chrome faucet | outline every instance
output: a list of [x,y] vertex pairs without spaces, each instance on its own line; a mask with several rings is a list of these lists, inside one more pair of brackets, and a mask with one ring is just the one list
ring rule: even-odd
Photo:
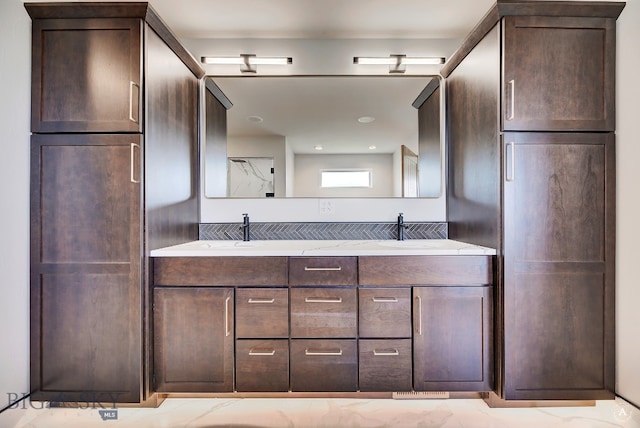
[[404,239],[404,231],[409,227],[404,225],[403,213],[399,213],[397,220],[397,240],[399,241],[403,241]]
[[250,221],[249,217],[247,213],[243,213],[243,223],[241,227],[243,231],[243,241],[250,241]]

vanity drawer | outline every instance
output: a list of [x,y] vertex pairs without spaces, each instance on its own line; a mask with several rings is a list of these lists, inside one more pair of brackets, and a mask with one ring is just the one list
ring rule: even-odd
[[411,339],[394,339],[392,340],[359,340],[359,387],[361,391],[412,391],[412,356]]
[[357,364],[358,357],[356,340],[328,340],[318,339],[314,340],[292,339],[291,344],[291,361],[290,365],[291,375],[291,391],[319,391],[340,392],[357,390],[358,371]]
[[483,286],[493,283],[493,256],[463,256],[459,255],[443,256],[432,256],[417,255],[413,256],[361,256],[358,260],[360,285],[368,286],[417,285],[426,285]]
[[348,286],[357,284],[357,257],[291,257],[289,260],[289,284],[301,286],[332,285],[339,285]]
[[289,332],[288,289],[284,288],[237,288],[236,293],[236,338],[288,338]]
[[290,288],[291,312],[290,316],[291,328],[291,336],[297,338],[355,338],[357,334],[357,290],[353,288],[326,287],[328,288],[313,287],[315,288]]
[[285,339],[278,339],[274,340],[236,340],[236,391],[263,392],[277,391],[284,392],[289,391],[289,341]]
[[219,256],[217,257],[153,257],[154,285],[159,286],[264,286],[287,286],[287,257]]
[[411,288],[359,288],[359,336],[366,338],[407,338],[411,337]]

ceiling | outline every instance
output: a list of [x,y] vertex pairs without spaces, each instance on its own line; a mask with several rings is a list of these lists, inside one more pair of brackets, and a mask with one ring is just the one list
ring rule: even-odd
[[[435,53],[448,56],[491,6],[495,0],[191,0],[151,0],[151,4],[196,58],[217,53],[230,54],[272,52],[293,56],[294,67],[277,73],[285,74],[320,75],[333,74],[331,55],[338,56],[336,46],[342,46],[340,54],[348,59],[360,52],[406,53],[417,56]],[[390,88],[382,89],[379,79],[353,78],[350,85],[339,79],[309,79],[286,85],[283,80],[259,85],[256,78],[217,82],[234,105],[229,111],[229,135],[283,135],[296,153],[312,153],[314,145],[321,144],[326,148],[322,153],[371,153],[369,145],[375,145],[377,153],[392,152],[395,147],[410,141],[409,146],[417,151],[417,111],[410,106],[428,80],[396,78]],[[309,52],[327,59],[305,67],[299,65]],[[316,39],[316,45],[297,50],[292,40]],[[376,117],[373,123],[364,125],[356,120],[362,116]],[[261,116],[264,120],[261,124],[249,120],[248,116]],[[378,68],[369,73],[388,75],[386,68]],[[227,74],[226,70],[221,73],[205,65],[208,74]],[[253,104],[248,105],[245,96],[247,92],[252,93]],[[332,117],[337,122],[327,123],[318,119]],[[405,111],[407,116],[402,118],[398,111]],[[317,39],[324,40],[324,44],[318,45]],[[357,136],[365,130],[366,137]],[[262,94],[257,102],[255,94]],[[232,74],[241,74],[235,69]]]

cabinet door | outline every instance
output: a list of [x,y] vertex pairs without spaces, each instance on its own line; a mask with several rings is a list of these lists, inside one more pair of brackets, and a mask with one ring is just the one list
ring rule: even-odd
[[417,287],[413,288],[414,302],[414,390],[421,391],[490,391],[492,387],[492,361],[490,352],[492,351],[492,287]]
[[140,400],[142,315],[141,310],[141,219],[139,170],[136,166],[140,137],[128,135],[33,135],[32,140],[31,173],[31,387],[35,400],[74,401],[86,399],[109,402],[136,402]]
[[233,392],[234,353],[233,326],[233,288],[202,288],[180,287],[178,288],[155,288],[154,295],[154,368],[156,391],[161,392]]
[[614,387],[614,244],[615,192],[614,143],[612,134],[563,134],[505,133],[506,169],[504,188],[505,218],[504,321],[505,399],[587,399],[612,398]]
[[141,43],[142,21],[135,19],[37,19],[33,21],[32,74],[32,132],[141,132]]
[[503,91],[503,130],[571,131],[613,131],[615,126],[614,108],[615,70],[615,18],[589,18],[514,16],[504,18]]

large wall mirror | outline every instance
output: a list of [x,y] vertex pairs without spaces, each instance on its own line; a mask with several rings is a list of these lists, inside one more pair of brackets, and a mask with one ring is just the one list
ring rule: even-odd
[[441,95],[439,78],[431,76],[209,76],[206,80],[205,101],[204,191],[207,198],[349,197],[441,197],[441,179]]

